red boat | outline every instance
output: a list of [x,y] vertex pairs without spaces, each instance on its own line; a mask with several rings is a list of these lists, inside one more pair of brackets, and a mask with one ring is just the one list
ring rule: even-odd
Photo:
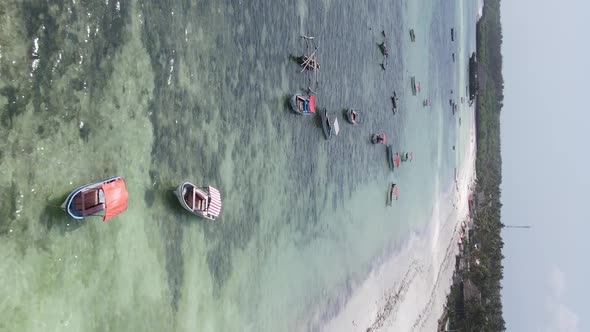
[[69,194],[62,206],[63,209],[74,219],[82,220],[89,216],[100,215],[102,212],[103,221],[107,221],[116,216],[126,211],[128,203],[128,194],[124,180],[119,177],[114,177],[109,179],[97,182],[80,187]]
[[299,94],[295,94],[295,95],[291,97],[290,104],[293,111],[294,112],[301,115],[314,115],[316,112],[316,97],[312,95],[311,96],[307,96]]

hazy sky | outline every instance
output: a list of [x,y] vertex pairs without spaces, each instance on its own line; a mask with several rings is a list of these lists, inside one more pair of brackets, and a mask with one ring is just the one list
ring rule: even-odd
[[587,303],[590,293],[590,181],[590,89],[588,82],[590,54],[590,1],[576,0],[502,0],[504,91],[505,99],[502,114],[502,154],[503,158],[502,213],[503,224],[527,224],[533,226],[531,230],[505,229],[503,235],[505,246],[503,293],[504,315],[509,331],[590,331],[590,307]]

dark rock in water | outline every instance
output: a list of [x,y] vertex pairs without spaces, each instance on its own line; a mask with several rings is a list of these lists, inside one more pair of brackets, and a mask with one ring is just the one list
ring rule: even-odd
[[80,137],[87,143],[89,138],[90,130],[90,129],[87,125],[83,125],[80,129],[79,131],[80,133]]

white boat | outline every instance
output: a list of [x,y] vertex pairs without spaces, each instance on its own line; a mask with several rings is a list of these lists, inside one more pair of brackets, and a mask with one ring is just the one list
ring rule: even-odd
[[204,187],[199,187],[189,182],[184,182],[174,191],[181,205],[188,211],[195,215],[211,220],[215,220],[221,213],[222,206],[221,193],[215,188],[210,186]]
[[322,126],[326,139],[328,139],[329,140],[338,135],[339,131],[339,126],[337,118],[336,117],[332,123],[331,123],[326,109],[325,109],[321,111],[321,116]]

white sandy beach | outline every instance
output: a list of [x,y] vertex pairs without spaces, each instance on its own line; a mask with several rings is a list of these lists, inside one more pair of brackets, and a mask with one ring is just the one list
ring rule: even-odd
[[458,171],[458,190],[450,193],[440,199],[434,210],[432,220],[427,228],[419,234],[413,234],[403,248],[393,253],[382,265],[375,269],[353,294],[339,314],[326,324],[323,331],[435,331],[450,288],[454,267],[454,258],[458,251],[458,242],[460,234],[461,224],[468,217],[468,204],[469,188],[475,177],[475,123],[471,123],[470,143],[466,145],[465,157]]

